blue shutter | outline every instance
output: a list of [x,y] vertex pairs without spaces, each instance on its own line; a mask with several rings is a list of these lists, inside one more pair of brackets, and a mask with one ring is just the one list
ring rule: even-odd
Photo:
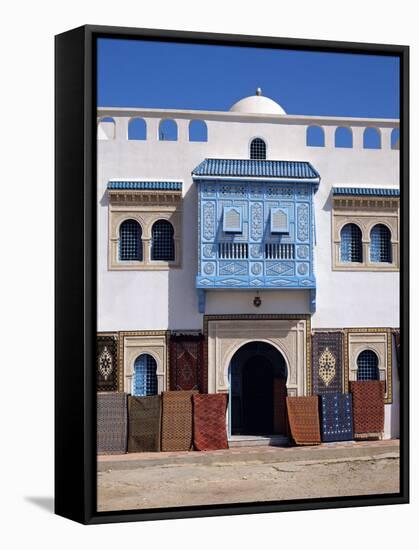
[[272,208],[271,211],[270,221],[271,225],[271,233],[285,233],[285,234],[289,233],[289,208],[283,208]]
[[223,232],[242,233],[242,207],[224,207],[223,212]]

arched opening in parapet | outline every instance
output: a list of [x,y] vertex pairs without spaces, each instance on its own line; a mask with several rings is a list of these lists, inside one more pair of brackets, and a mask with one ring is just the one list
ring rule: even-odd
[[229,368],[230,390],[230,429],[231,435],[267,435],[286,434],[286,403],[285,399],[287,394],[286,382],[288,373],[285,358],[279,350],[269,343],[257,341],[244,344],[232,357]]
[[136,117],[131,119],[128,126],[128,140],[147,140],[147,131],[146,124],[145,120],[141,118]]
[[399,128],[394,128],[391,133],[391,149],[400,149],[400,132]]
[[195,119],[190,121],[189,126],[189,141],[194,142],[208,142],[208,132],[206,123],[202,120]]
[[178,129],[177,124],[174,120],[170,119],[165,119],[160,121],[159,128],[159,141],[178,141]]
[[115,121],[112,117],[103,117],[98,121],[97,132],[97,140],[111,140],[115,139],[116,130]]
[[364,129],[363,140],[363,147],[366,149],[381,149],[381,135],[380,131],[376,128],[370,128]]
[[325,140],[324,131],[322,127],[318,126],[308,126],[306,133],[306,145],[312,147],[325,147]]
[[335,147],[340,148],[352,148],[353,146],[352,130],[347,127],[338,127],[335,132]]

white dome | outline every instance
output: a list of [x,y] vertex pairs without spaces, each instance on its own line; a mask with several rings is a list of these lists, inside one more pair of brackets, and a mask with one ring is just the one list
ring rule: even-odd
[[262,96],[260,88],[258,88],[255,95],[246,97],[238,101],[230,108],[230,112],[234,112],[256,114],[268,114],[283,115],[287,113],[284,110],[278,103],[267,97]]

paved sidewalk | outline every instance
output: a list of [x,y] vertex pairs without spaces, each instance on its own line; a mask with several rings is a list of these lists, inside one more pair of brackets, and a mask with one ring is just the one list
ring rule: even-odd
[[357,458],[390,453],[399,453],[399,440],[384,440],[382,441],[369,441],[326,443],[314,446],[294,446],[286,447],[264,446],[236,447],[224,450],[200,452],[194,451],[130,453],[119,455],[99,455],[97,465],[98,471],[106,471],[110,469],[124,470],[142,467],[165,465],[197,464],[208,465],[221,463],[252,462],[268,463],[273,462],[282,462],[306,460],[326,460],[344,458]]
[[174,506],[186,506],[310,498],[395,493],[399,492],[399,442],[395,440],[388,441],[332,443],[311,447],[239,447],[221,451],[199,452],[132,453],[125,455],[98,456],[98,511],[139,509]]

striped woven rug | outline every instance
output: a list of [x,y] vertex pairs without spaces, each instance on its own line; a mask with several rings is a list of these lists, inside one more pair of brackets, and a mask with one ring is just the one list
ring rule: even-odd
[[318,396],[308,396],[306,397],[287,397],[286,400],[289,424],[292,438],[297,445],[315,445],[321,443],[318,404]]
[[226,428],[226,424],[227,394],[194,394],[192,398],[193,400],[193,438],[195,449],[199,451],[226,449],[228,448],[228,442]]
[[171,391],[162,393],[162,430],[161,451],[187,451],[191,449],[193,441],[192,436],[192,425],[193,421],[192,412],[192,395],[198,391]]
[[160,451],[161,421],[161,399],[159,395],[140,397],[128,396],[128,452],[137,452]]
[[384,381],[350,381],[350,390],[352,394],[353,402],[353,412],[354,434],[355,439],[364,439],[372,437],[381,437],[384,427]]
[[111,392],[97,392],[97,454],[118,454],[125,453],[127,448],[127,396],[125,393]]

